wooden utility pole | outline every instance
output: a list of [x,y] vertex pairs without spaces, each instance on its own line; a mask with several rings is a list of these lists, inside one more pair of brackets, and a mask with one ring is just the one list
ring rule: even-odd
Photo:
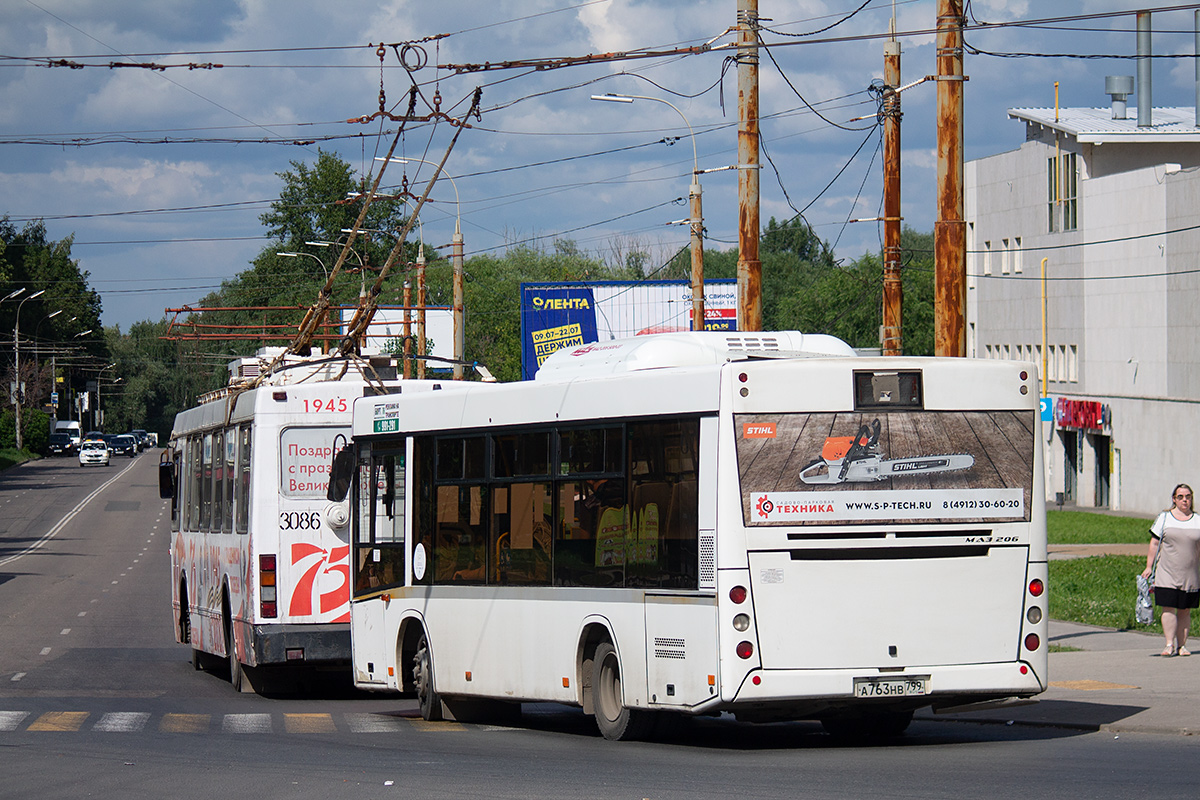
[[[881,343],[883,356],[902,356],[902,304],[903,290],[900,272],[901,260],[901,221],[900,138],[901,102],[897,90],[900,86],[900,43],[893,38],[884,44],[885,59],[883,107],[884,125],[884,245],[882,320]],[[892,22],[894,35],[894,18]]]
[[737,325],[741,331],[762,331],[761,262],[759,258],[760,215],[759,204],[759,145],[758,28],[758,0],[737,0],[738,55],[738,99],[739,115],[738,148],[739,202],[738,229],[739,253],[737,269],[738,294]]
[[962,39],[963,0],[938,0],[937,37],[937,117],[938,213],[934,233],[935,263],[935,356],[965,356],[965,292],[966,280],[965,229],[963,194],[963,49]]

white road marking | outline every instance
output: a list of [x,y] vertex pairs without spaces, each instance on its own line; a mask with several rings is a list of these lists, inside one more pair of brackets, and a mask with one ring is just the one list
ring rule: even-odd
[[253,713],[249,714],[229,714],[225,715],[222,726],[223,732],[236,733],[268,733],[272,732],[271,714],[267,713]]
[[25,711],[0,711],[0,731],[11,731],[16,730],[17,726],[28,716],[29,712]]
[[13,683],[19,681],[28,673],[20,672],[13,675],[14,676],[10,679]]
[[143,712],[111,712],[104,714],[94,727],[94,730],[109,732],[134,732],[142,730],[151,714]]

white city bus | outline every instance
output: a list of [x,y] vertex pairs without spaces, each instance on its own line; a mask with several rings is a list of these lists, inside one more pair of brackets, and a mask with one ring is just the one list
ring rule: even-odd
[[710,332],[655,335],[564,349],[547,359],[535,381],[355,401],[351,498],[353,672],[359,688],[416,693],[425,719],[472,716],[528,700],[580,705],[609,739],[637,738],[663,713],[706,714],[725,711],[747,720],[820,719],[831,733],[900,734],[917,708],[953,709],[1030,697],[1047,688],[1046,543],[1037,384],[1033,364],[959,359],[858,357],[839,339],[788,332],[755,335]]
[[[273,374],[254,380],[281,349],[266,348],[256,357],[232,361],[230,386],[201,398],[199,405],[177,415],[160,471],[161,495],[172,500],[171,586],[177,642],[190,644],[197,669],[223,658],[238,691],[261,690],[267,675],[281,683],[299,674],[297,667],[350,669],[349,603],[350,593],[349,547],[346,509],[326,500],[331,454],[349,441],[352,404],[363,395],[399,391],[395,366],[389,359],[290,358]],[[426,381],[407,381],[406,392],[437,385]]]

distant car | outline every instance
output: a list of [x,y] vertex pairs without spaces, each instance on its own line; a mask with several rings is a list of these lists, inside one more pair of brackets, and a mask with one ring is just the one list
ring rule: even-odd
[[96,465],[110,466],[111,452],[106,442],[100,439],[87,439],[81,444],[78,458],[81,466]]
[[139,451],[143,450],[149,447],[148,433],[143,429],[133,429],[130,433],[136,440]]
[[48,453],[52,456],[66,456],[74,453],[77,447],[69,434],[65,432],[50,434],[48,445]]
[[130,435],[126,434],[113,436],[110,443],[113,455],[125,455],[132,458],[136,456],[139,451],[135,438]]

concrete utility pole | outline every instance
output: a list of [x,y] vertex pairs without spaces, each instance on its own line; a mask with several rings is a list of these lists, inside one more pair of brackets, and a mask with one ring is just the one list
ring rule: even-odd
[[759,202],[759,150],[758,23],[758,0],[737,0],[738,51],[738,96],[739,118],[738,143],[739,207],[738,233],[739,255],[737,268],[738,296],[737,325],[741,331],[762,331],[762,303],[761,262],[759,258],[760,215]]
[[966,276],[964,204],[963,199],[963,86],[964,81],[962,32],[963,18],[963,0],[938,0],[937,37],[937,89],[938,213],[934,234],[935,262],[935,356],[965,357],[965,296]]
[[426,289],[425,276],[426,260],[423,250],[418,253],[416,261],[417,267],[417,352],[418,356],[417,369],[417,379],[425,379],[426,333]]
[[[900,272],[901,258],[901,219],[900,138],[901,104],[898,88],[901,80],[900,57],[900,43],[893,38],[884,44],[885,59],[883,107],[884,123],[884,245],[882,319],[881,343],[883,356],[902,356],[902,304],[903,290]],[[893,17],[891,33],[895,33]]]
[[403,327],[403,379],[410,379],[412,375],[412,365],[411,361],[412,349],[412,317],[411,294],[411,282],[406,278],[403,284],[403,304],[404,308]]
[[464,244],[460,224],[457,220],[452,242],[453,288],[453,349],[456,362],[453,367],[453,380],[463,380],[464,370],[462,362],[465,358],[465,317],[464,294]]

